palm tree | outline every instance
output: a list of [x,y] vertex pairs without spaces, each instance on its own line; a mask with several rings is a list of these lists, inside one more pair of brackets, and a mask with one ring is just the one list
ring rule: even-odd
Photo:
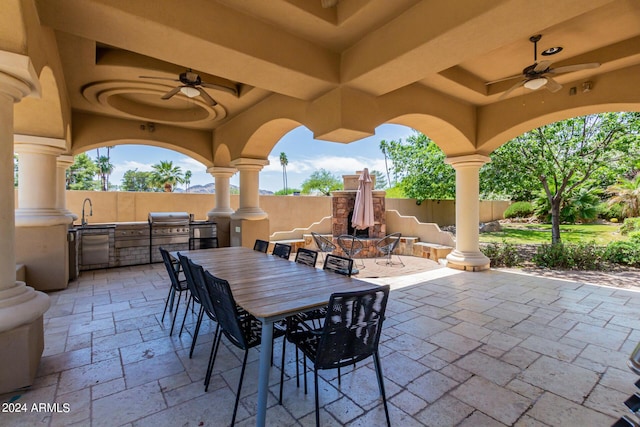
[[280,156],[280,163],[283,168],[283,183],[284,193],[287,194],[287,182],[286,167],[288,164],[288,159],[285,153],[281,151]]
[[619,178],[618,183],[611,185],[607,189],[607,191],[615,195],[608,201],[609,205],[620,203],[622,206],[622,214],[627,217],[636,217],[640,216],[640,172],[632,179],[627,179],[623,177]]
[[100,177],[101,183],[102,191],[108,191],[108,176],[112,173],[114,169],[114,165],[110,163],[109,157],[105,156],[98,156],[97,161],[96,159],[96,164],[98,168],[98,176]]
[[159,164],[152,165],[153,172],[152,173],[152,180],[155,186],[159,188],[163,187],[165,192],[172,192],[175,185],[183,182],[183,175],[180,166],[174,166],[172,161],[160,161]]
[[189,170],[187,170],[184,175],[184,179],[183,180],[185,184],[185,191],[188,192],[189,192],[189,190],[190,180],[192,176],[192,172]]

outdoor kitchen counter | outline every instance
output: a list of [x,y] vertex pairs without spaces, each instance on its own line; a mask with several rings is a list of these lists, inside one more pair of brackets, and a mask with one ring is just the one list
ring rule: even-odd
[[[109,223],[90,223],[84,226],[74,224],[73,229],[79,233],[79,271],[87,270],[145,264],[162,261],[157,247],[162,246],[169,250],[189,250],[189,239],[195,237],[215,237],[215,223],[204,220],[196,220],[185,224],[172,227],[164,226],[159,226],[151,228],[148,221],[117,222]],[[91,252],[86,251],[90,244]],[[213,227],[211,231],[205,229]]]

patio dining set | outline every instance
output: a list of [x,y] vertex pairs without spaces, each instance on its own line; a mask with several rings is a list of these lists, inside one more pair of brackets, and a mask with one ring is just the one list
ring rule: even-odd
[[[269,242],[256,240],[253,250],[241,247],[219,248],[171,253],[160,247],[164,263],[171,282],[163,313],[163,321],[167,312],[174,312],[169,335],[173,335],[183,292],[187,301],[178,334],[182,335],[189,310],[197,315],[189,357],[193,356],[202,322],[206,317],[216,325],[204,382],[205,392],[209,388],[218,350],[223,336],[233,345],[245,352],[230,425],[235,423],[249,349],[260,346],[260,360],[256,425],[266,425],[267,394],[269,371],[273,363],[273,339],[282,337],[282,350],[280,392],[279,403],[282,404],[286,342],[292,343],[296,349],[296,378],[299,378],[298,353],[302,351],[305,395],[307,391],[307,359],[313,364],[316,416],[316,425],[320,425],[318,370],[337,369],[340,382],[340,369],[373,358],[379,388],[387,425],[390,423],[378,346],[390,289],[388,285],[376,285],[353,278],[355,246],[352,238],[347,257],[329,253],[323,256],[323,268],[315,268],[319,252],[303,248],[297,251],[294,261],[289,261],[291,246],[276,242],[271,254],[267,254]],[[393,238],[389,238],[386,246],[394,246]]]

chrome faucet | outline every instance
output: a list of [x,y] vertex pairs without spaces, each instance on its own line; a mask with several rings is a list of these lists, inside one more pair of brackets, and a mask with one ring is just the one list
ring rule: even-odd
[[83,200],[82,209],[82,215],[81,224],[82,226],[86,226],[88,223],[85,218],[85,205],[88,200],[90,207],[89,216],[92,216],[92,202],[90,198],[86,198]]

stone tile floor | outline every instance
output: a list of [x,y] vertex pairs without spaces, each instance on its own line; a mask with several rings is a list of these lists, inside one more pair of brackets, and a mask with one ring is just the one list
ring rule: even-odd
[[[407,269],[387,266],[392,277],[363,279],[376,283],[389,283],[392,288],[380,349],[392,424],[398,426],[608,426],[626,412],[623,401],[633,392],[637,378],[626,366],[626,360],[640,339],[640,292],[493,270],[473,274],[425,264],[418,273],[413,261]],[[192,360],[188,355],[195,316],[188,315],[185,333],[168,337],[171,317],[160,320],[169,284],[162,264],[85,272],[65,290],[51,293],[52,306],[45,316],[45,349],[35,384],[28,389],[0,396],[5,410],[9,401],[24,412],[0,413],[1,426],[177,426],[221,426],[229,424],[241,362],[240,353],[228,344],[220,351],[209,391],[204,393],[203,381],[212,338],[213,326],[205,322]],[[321,425],[326,426],[384,426],[384,415],[371,361],[343,371],[341,387],[333,371],[321,373]],[[294,348],[287,346],[283,406],[278,405],[279,367],[273,367],[267,422],[269,426],[314,426],[314,400],[311,374],[309,395],[296,386]],[[236,425],[255,425],[258,350],[251,351]],[[276,362],[280,360],[281,344],[274,344]]]

